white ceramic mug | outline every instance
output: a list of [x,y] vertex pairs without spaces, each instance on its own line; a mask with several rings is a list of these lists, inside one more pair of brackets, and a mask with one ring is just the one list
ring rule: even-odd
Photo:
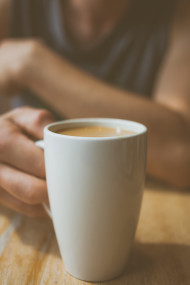
[[[147,140],[147,130],[145,126],[135,122],[117,119],[108,119],[102,118],[86,119],[81,119],[67,120],[51,124],[45,127],[44,132],[44,141],[37,142],[37,145],[44,148],[47,183],[49,199],[53,222],[61,254],[67,271],[76,278],[88,281],[103,281],[111,279],[121,274],[125,267],[134,238],[138,220],[142,197],[145,173]],[[60,129],[77,127],[95,125],[114,127],[119,127],[136,132],[136,134],[117,137],[82,137],[68,136],[56,133]]]

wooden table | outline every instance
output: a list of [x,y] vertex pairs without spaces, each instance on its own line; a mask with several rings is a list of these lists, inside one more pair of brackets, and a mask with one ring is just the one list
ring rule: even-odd
[[[171,187],[167,187],[159,183],[150,181],[146,183],[140,219],[137,231],[136,238],[128,265],[123,275],[113,281],[95,284],[152,285],[190,285],[190,191],[183,191]],[[30,219],[0,206],[0,284],[3,285],[53,285],[92,284],[77,280],[65,272],[63,263],[61,259],[51,221],[45,218],[35,219]]]

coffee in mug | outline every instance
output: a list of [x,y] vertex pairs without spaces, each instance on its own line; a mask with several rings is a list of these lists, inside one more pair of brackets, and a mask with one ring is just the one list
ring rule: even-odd
[[85,126],[72,128],[64,129],[57,131],[58,134],[66,135],[70,136],[89,137],[110,137],[121,136],[132,135],[136,134],[136,132],[128,130],[124,128],[118,127],[112,127],[97,125],[93,126]]

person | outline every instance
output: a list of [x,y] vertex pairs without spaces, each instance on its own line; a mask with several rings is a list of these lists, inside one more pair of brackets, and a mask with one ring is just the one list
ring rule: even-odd
[[[12,93],[24,90],[29,91],[30,96],[42,101],[48,105],[62,118],[88,117],[113,117],[138,121],[148,126],[148,147],[147,174],[178,187],[190,187],[190,82],[189,78],[190,70],[190,3],[186,0],[179,1],[147,0],[140,1],[134,0],[104,0],[69,0],[65,1],[23,0],[0,0],[0,93]],[[47,200],[43,154],[34,144],[34,140],[42,138],[43,134],[42,130],[45,125],[53,121],[52,115],[46,110],[29,107],[22,107],[0,116],[0,202],[9,207],[31,216],[38,216],[44,213],[40,203]],[[24,92],[23,100],[28,97]]]

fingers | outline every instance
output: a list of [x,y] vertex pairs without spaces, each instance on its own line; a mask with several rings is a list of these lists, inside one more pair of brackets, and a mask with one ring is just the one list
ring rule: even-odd
[[19,108],[12,111],[3,116],[0,121],[0,161],[1,161],[12,166],[30,174],[43,178],[45,177],[45,171],[43,151],[36,146],[31,138],[31,137],[38,138],[43,138],[43,127],[53,121],[53,117],[48,111],[35,109],[29,107]]
[[45,126],[55,121],[55,120],[50,112],[46,110],[40,109],[36,109],[29,107],[25,107],[21,108],[18,108],[11,112],[10,117],[18,126],[28,134],[38,139],[42,139],[43,137],[43,130]]
[[42,150],[36,146],[34,142],[26,137],[25,135],[19,133],[15,133],[13,132],[9,134],[5,134],[5,136],[0,139],[0,160],[4,163],[16,168],[22,171],[40,178],[45,178],[44,154]]
[[48,201],[47,189],[45,180],[40,178],[45,178],[45,172],[43,151],[37,147],[31,139],[31,137],[38,139],[43,137],[43,130],[44,126],[54,121],[54,119],[48,111],[35,109],[27,107],[16,109],[0,117],[0,203],[22,213],[32,216],[44,215],[45,213],[41,203]]
[[0,204],[1,204],[7,207],[20,213],[28,216],[31,217],[47,216],[47,215],[42,205],[29,205],[24,203],[18,199],[12,196],[7,192],[1,188],[0,189]]
[[47,189],[45,180],[43,180],[25,173],[21,172],[20,171],[3,164],[0,164],[0,186],[10,194],[10,195],[23,202],[30,205],[40,204],[43,202],[47,202],[48,200]]

